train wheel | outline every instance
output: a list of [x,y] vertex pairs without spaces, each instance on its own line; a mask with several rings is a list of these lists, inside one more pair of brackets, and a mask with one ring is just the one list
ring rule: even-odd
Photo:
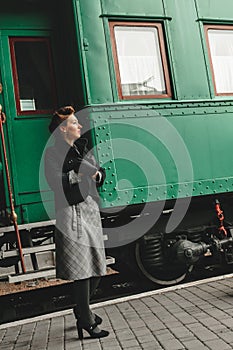
[[160,285],[168,286],[177,284],[184,280],[189,272],[192,270],[193,266],[186,266],[183,264],[172,262],[166,263],[162,256],[162,251],[159,237],[155,237],[148,241],[145,247],[140,241],[136,243],[135,248],[135,256],[136,262],[141,274],[149,280],[154,283]]

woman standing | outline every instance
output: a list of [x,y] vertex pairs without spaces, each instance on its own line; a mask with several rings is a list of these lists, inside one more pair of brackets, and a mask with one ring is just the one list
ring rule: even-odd
[[45,155],[45,175],[49,185],[54,192],[55,198],[56,220],[55,240],[56,246],[56,273],[58,278],[74,281],[74,294],[76,305],[74,309],[75,316],[77,320],[77,326],[79,338],[83,340],[83,328],[87,331],[91,337],[98,338],[107,336],[109,332],[101,329],[97,326],[103,321],[100,317],[92,313],[89,305],[90,299],[98,284],[101,276],[106,274],[106,262],[101,221],[99,209],[98,205],[96,201],[98,195],[96,187],[102,185],[105,178],[105,173],[103,169],[99,167],[94,158],[88,154],[86,146],[87,139],[80,139],[82,126],[79,123],[72,106],[66,106],[57,110],[53,116],[49,128],[50,132],[55,136],[55,144],[47,149]]

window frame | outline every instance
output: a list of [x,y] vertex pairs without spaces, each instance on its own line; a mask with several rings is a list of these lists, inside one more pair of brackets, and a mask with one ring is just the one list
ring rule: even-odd
[[233,96],[233,89],[232,92],[217,92],[216,78],[215,77],[214,69],[211,51],[210,47],[210,43],[209,39],[208,32],[209,29],[218,30],[232,30],[232,34],[233,32],[233,25],[229,25],[213,24],[204,24],[204,28],[206,41],[208,51],[208,55],[209,59],[210,67],[212,78],[214,88],[214,92],[215,96]]
[[[52,52],[51,45],[49,37],[43,36],[45,37],[31,36],[10,36],[9,38],[10,54],[12,71],[14,91],[16,108],[17,114],[18,116],[29,115],[33,115],[50,114],[56,105],[57,99],[56,90],[55,77],[52,58]],[[18,78],[16,58],[15,51],[15,46],[14,46],[16,42],[44,42],[47,46],[49,70],[52,92],[52,103],[54,107],[50,109],[46,109],[26,110],[21,110],[20,101],[20,97],[19,82]]]
[[[168,62],[163,32],[162,25],[161,23],[153,22],[140,22],[118,21],[110,21],[109,23],[112,52],[114,64],[116,81],[117,84],[118,96],[120,100],[148,99],[154,99],[171,98],[172,96]],[[153,27],[157,29],[160,54],[161,61],[163,70],[164,82],[166,90],[166,94],[136,95],[123,95],[122,90],[120,72],[118,57],[117,50],[117,44],[116,44],[114,28],[115,26],[130,27]]]

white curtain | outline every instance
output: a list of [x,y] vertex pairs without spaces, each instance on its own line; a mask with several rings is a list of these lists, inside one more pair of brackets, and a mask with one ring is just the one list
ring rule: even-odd
[[121,80],[122,90],[123,95],[139,95],[165,93],[165,85],[163,69],[159,44],[157,28],[153,27],[117,27],[115,29],[115,34],[119,67]]
[[233,93],[233,30],[209,30],[208,32],[209,38],[211,55],[214,73],[216,87],[217,93]]
[[165,89],[165,86],[163,77],[163,73],[161,70],[161,66],[158,61],[157,57],[153,56],[121,56],[118,57],[120,69],[121,79],[121,84],[140,84],[144,83],[144,85],[161,91]]
[[218,93],[233,93],[233,57],[217,56],[212,58],[213,62],[215,79],[216,85],[216,89]]

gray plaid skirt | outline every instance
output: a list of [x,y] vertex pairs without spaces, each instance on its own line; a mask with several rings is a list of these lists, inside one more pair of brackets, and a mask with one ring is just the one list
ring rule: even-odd
[[106,274],[106,261],[101,220],[98,205],[89,195],[85,201],[78,204],[59,209],[56,215],[56,228],[55,233],[56,255],[56,277],[67,280],[74,280],[83,279],[96,276],[102,276]]

